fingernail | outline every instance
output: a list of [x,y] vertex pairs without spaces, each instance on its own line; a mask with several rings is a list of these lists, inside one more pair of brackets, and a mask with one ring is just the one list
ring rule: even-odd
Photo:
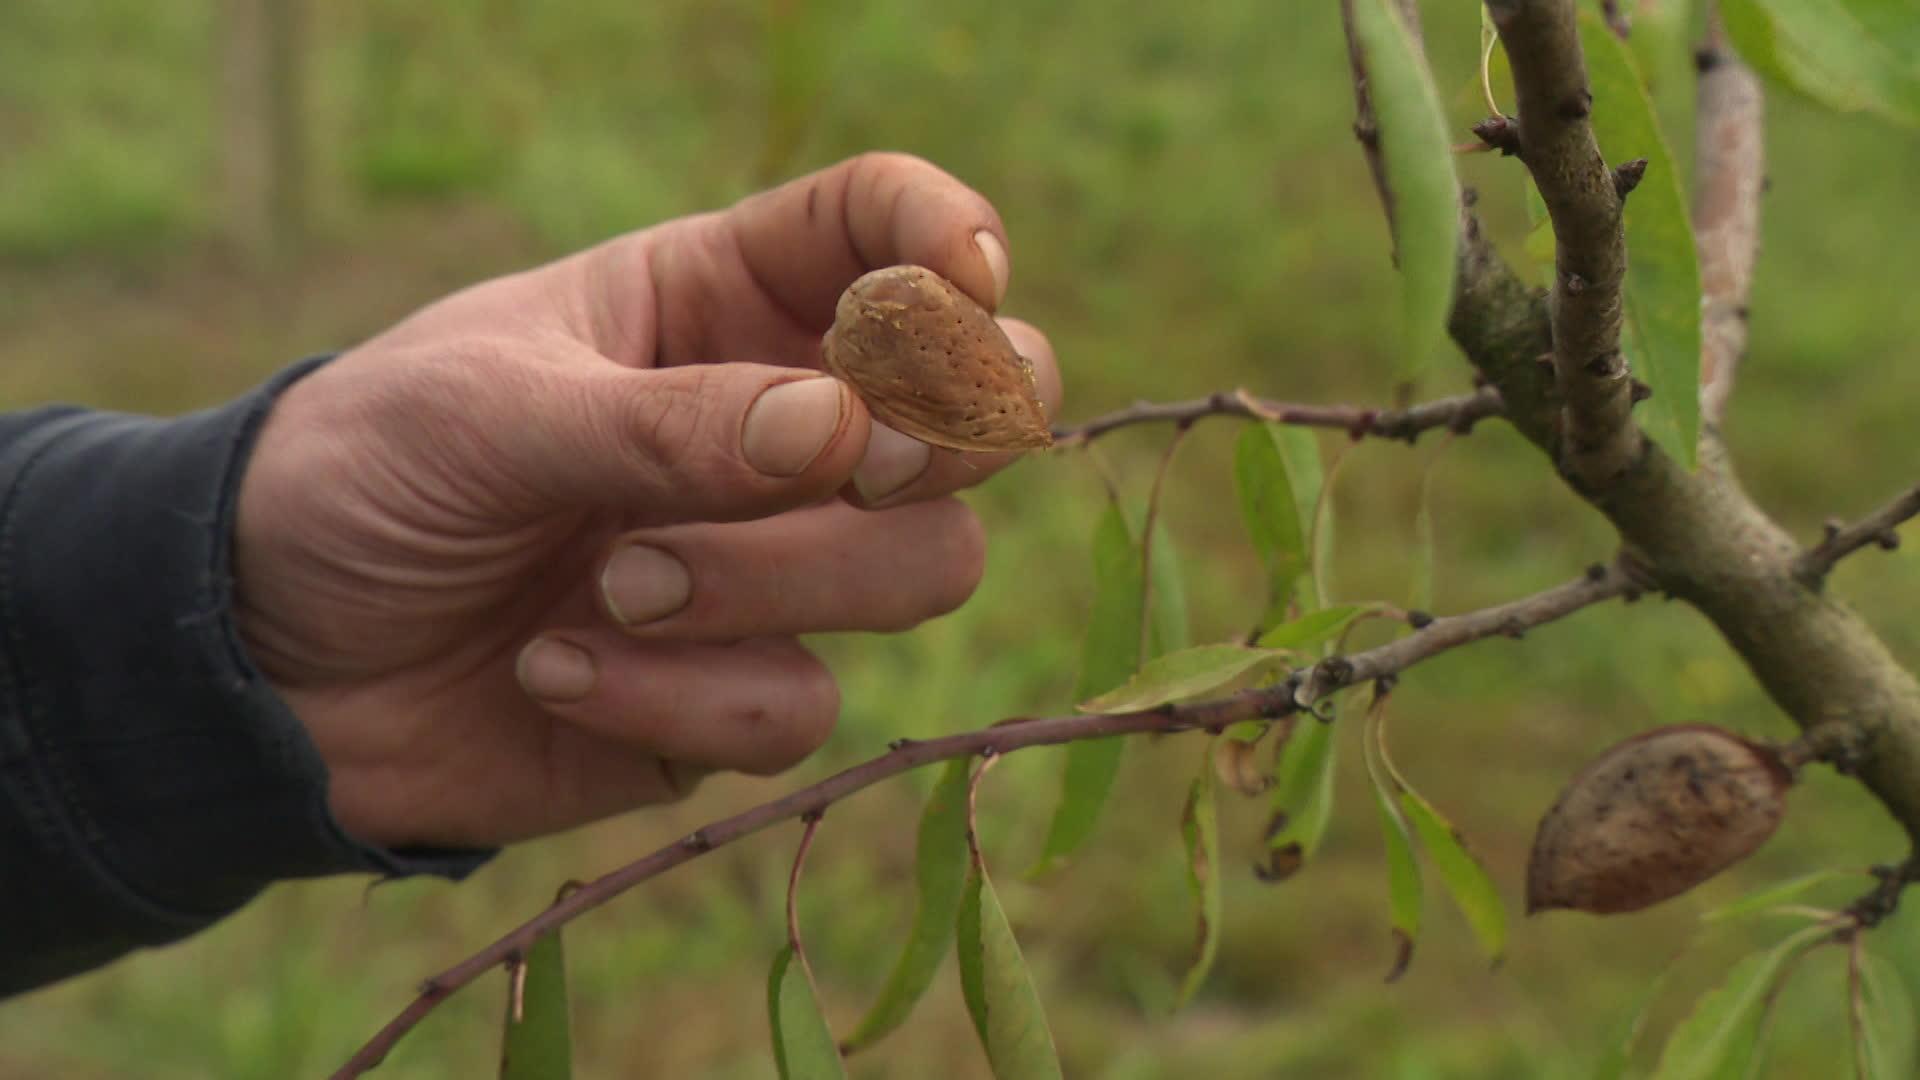
[[841,428],[846,406],[846,392],[839,380],[824,376],[783,382],[765,390],[749,408],[742,430],[742,453],[755,470],[771,476],[788,477],[804,472]]
[[853,474],[854,485],[865,502],[876,503],[898,492],[917,479],[927,470],[931,461],[931,446],[878,423],[873,423],[865,456]]
[[687,604],[691,590],[690,574],[685,565],[668,551],[642,544],[631,544],[618,549],[609,557],[600,579],[603,600],[610,615],[624,626],[634,627],[662,618],[679,610]]
[[580,701],[591,692],[597,679],[597,670],[591,655],[584,649],[571,643],[551,638],[537,638],[522,650],[516,663],[516,675],[524,691],[535,699],[552,704],[565,704]]
[[973,240],[990,270],[994,281],[994,307],[998,307],[1003,300],[1007,291],[1010,273],[1009,260],[1004,246],[996,234],[986,228],[974,233]]

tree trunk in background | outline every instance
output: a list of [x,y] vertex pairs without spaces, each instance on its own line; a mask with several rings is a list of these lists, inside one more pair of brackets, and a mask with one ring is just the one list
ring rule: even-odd
[[308,218],[306,91],[307,38],[306,0],[223,0],[221,20],[221,70],[220,95],[223,198],[220,209],[223,236],[232,248],[254,262],[285,260],[299,250]]

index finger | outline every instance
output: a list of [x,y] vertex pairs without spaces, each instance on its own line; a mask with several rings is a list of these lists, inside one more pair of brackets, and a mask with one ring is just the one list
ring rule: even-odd
[[991,311],[1005,295],[1008,273],[1005,229],[996,211],[984,197],[928,161],[906,154],[874,152],[862,155],[739,202],[724,217],[752,279],[799,325],[823,333],[831,323],[839,294],[861,274],[890,265],[918,264],[946,277]]

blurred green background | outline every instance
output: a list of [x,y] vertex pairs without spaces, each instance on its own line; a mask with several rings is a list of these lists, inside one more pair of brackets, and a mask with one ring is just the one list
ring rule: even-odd
[[[721,205],[772,181],[875,147],[922,153],[994,199],[1014,239],[1010,310],[1050,332],[1069,382],[1067,417],[1238,385],[1297,400],[1378,402],[1388,393],[1395,282],[1370,184],[1355,148],[1337,5],[1234,1],[1122,8],[1091,0],[1004,6],[869,0],[320,3],[279,39],[252,0],[10,0],[0,7],[0,405],[63,399],[168,414],[221,400],[302,354],[350,345],[440,293],[636,226]],[[1184,1013],[1163,1010],[1193,940],[1176,820],[1201,744],[1188,736],[1133,746],[1115,808],[1078,864],[1043,881],[1024,881],[1055,795],[1057,750],[1013,757],[988,784],[983,826],[1002,892],[1046,998],[1069,1075],[1096,1077],[1581,1077],[1707,909],[1771,879],[1897,857],[1901,838],[1857,787],[1817,771],[1762,854],[1693,895],[1633,917],[1519,920],[1505,966],[1489,972],[1440,894],[1412,972],[1392,987],[1381,848],[1354,752],[1344,755],[1339,817],[1321,857],[1281,887],[1253,880],[1260,807],[1226,807],[1226,938],[1214,978]],[[0,1077],[283,1077],[326,1072],[406,1000],[414,984],[537,910],[563,879],[595,875],[697,825],[873,752],[884,742],[1069,706],[1102,487],[1088,461],[1065,454],[1027,462],[972,497],[994,536],[986,584],[965,610],[905,635],[822,641],[846,691],[843,722],[829,749],[782,781],[711,780],[693,800],[509,851],[464,886],[341,880],[282,887],[204,936],[0,1006]],[[1775,97],[1770,106],[1771,186],[1753,314],[1753,350],[1728,432],[1752,490],[1802,536],[1828,515],[1862,512],[1914,478],[1920,222],[1910,202],[1920,145],[1912,136]],[[1774,738],[1791,730],[1700,617],[1655,598],[1445,656],[1404,681],[1393,726],[1398,761],[1465,831],[1516,908],[1531,826],[1578,764],[1618,738],[1660,722],[1707,721]],[[569,938],[581,1076],[769,1077],[763,989],[797,825],[718,853],[576,923]],[[1417,482],[1433,465],[1440,611],[1464,610],[1557,582],[1610,553],[1608,533],[1514,434],[1493,423],[1448,448],[1366,443],[1347,454],[1338,483],[1337,597],[1404,599]],[[911,823],[928,776],[866,792],[830,814],[810,866],[801,911],[832,1019],[844,1031],[878,988],[910,916]],[[1196,642],[1237,636],[1257,615],[1258,571],[1242,540],[1229,479],[1233,424],[1199,428],[1176,463],[1163,513],[1188,561]],[[1825,949],[1803,966],[1777,1012],[1773,1076],[1838,1075],[1846,1063],[1841,956]],[[505,980],[490,979],[446,1005],[400,1047],[380,1076],[471,1077],[492,1069]],[[853,1061],[856,1076],[984,1076],[950,966],[907,1028]],[[1907,657],[1920,645],[1920,558],[1905,551],[1854,558],[1835,580]],[[1435,76],[1460,128],[1478,115],[1472,6],[1426,5]],[[1656,1037],[1746,948],[1785,934],[1777,919],[1717,935],[1687,954],[1656,1003]],[[1519,166],[1473,155],[1460,161],[1497,235],[1519,256]],[[1686,34],[1643,39],[1681,160],[1688,158]],[[1135,430],[1101,444],[1128,489],[1142,493],[1167,431]],[[1874,945],[1920,975],[1920,915],[1874,934]],[[1457,361],[1430,380],[1436,394],[1467,385]]]

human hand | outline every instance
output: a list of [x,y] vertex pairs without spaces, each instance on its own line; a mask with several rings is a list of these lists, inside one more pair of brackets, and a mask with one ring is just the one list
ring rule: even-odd
[[[978,519],[952,495],[1015,459],[934,449],[878,426],[841,383],[817,374],[819,345],[841,290],[863,271],[903,262],[928,265],[992,309],[1007,287],[1004,229],[989,203],[948,175],[916,158],[873,153],[712,213],[670,221],[533,270],[487,282],[440,301],[291,386],[266,421],[242,484],[235,547],[239,629],[255,660],[305,724],[330,770],[329,804],[348,832],[379,845],[487,846],[548,832],[681,795],[714,769],[769,774],[794,764],[825,740],[839,709],[833,677],[794,637],[810,631],[904,629],[962,603],[981,575],[985,545]],[[1059,401],[1059,378],[1046,339],[1025,323],[1002,320],[1017,348],[1032,361],[1049,414]]]

